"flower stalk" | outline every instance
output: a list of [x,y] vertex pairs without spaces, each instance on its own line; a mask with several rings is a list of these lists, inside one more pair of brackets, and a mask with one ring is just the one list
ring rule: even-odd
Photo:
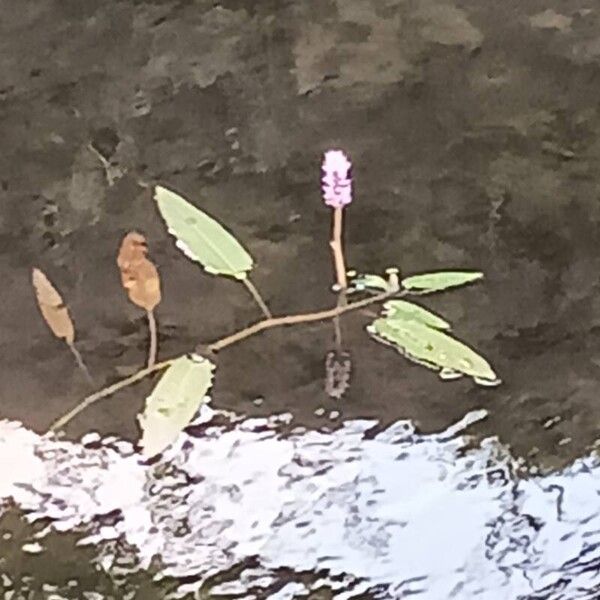
[[333,209],[332,220],[332,238],[330,242],[330,246],[332,250],[337,285],[341,291],[346,290],[348,285],[347,282],[346,267],[343,246],[343,208],[339,207]]

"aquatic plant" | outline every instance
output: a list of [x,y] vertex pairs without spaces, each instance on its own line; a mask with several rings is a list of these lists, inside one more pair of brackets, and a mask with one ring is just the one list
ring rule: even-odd
[[[322,202],[332,210],[332,236],[330,240],[338,299],[335,306],[314,312],[280,316],[273,316],[265,300],[248,276],[256,264],[249,252],[223,225],[172,189],[159,185],[155,187],[153,197],[159,212],[177,246],[189,259],[200,264],[208,274],[232,278],[245,285],[264,317],[242,329],[210,343],[199,345],[200,350],[156,363],[157,345],[157,329],[153,311],[161,299],[160,280],[157,268],[148,258],[146,239],[138,232],[129,232],[122,241],[117,260],[123,286],[132,302],[147,312],[150,335],[148,367],[89,396],[51,425],[51,431],[59,430],[86,407],[158,371],[165,371],[151,395],[147,398],[143,412],[138,418],[142,432],[140,446],[144,456],[151,457],[161,453],[191,421],[211,388],[215,369],[214,353],[270,328],[321,321],[334,320],[337,347],[326,354],[326,390],[332,397],[341,398],[350,384],[351,364],[350,354],[341,347],[340,317],[349,312],[382,303],[381,313],[365,328],[374,340],[390,346],[408,359],[437,372],[442,381],[468,377],[479,385],[498,385],[500,381],[489,363],[471,348],[451,335],[451,323],[419,304],[403,298],[410,296],[422,296],[474,283],[482,279],[483,273],[476,271],[446,271],[418,274],[402,278],[397,267],[388,268],[382,274],[347,272],[345,264],[343,241],[343,212],[353,201],[351,162],[343,150],[329,150],[324,156],[321,168]],[[55,335],[65,340],[76,356],[73,325],[60,295],[40,270],[34,270],[34,285],[42,314]]]
[[121,282],[131,302],[147,312],[150,339],[148,357],[148,367],[152,367],[156,361],[158,337],[156,320],[154,310],[161,300],[160,280],[157,268],[147,257],[148,251],[145,237],[137,232],[129,232],[123,239],[117,258],[117,264],[121,273]]
[[62,297],[58,291],[50,281],[43,271],[37,268],[32,268],[32,283],[35,293],[38,306],[44,320],[54,335],[65,342],[75,358],[77,364],[89,382],[93,384],[90,374],[78,350],[75,345],[75,328],[67,307],[64,302]]

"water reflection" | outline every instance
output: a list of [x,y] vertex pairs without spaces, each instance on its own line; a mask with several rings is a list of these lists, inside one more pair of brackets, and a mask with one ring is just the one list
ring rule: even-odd
[[463,431],[470,423],[485,417],[485,411],[474,411],[442,434],[421,435],[405,420],[380,432],[375,421],[354,420],[335,431],[294,429],[288,415],[251,419],[216,412],[206,406],[194,427],[159,462],[144,464],[128,442],[89,434],[78,443],[43,438],[13,422],[2,422],[0,430],[1,497],[12,496],[31,521],[50,520],[36,537],[36,552],[52,554],[45,546],[45,533],[50,529],[84,532],[81,543],[95,546],[97,563],[113,578],[148,570],[177,581],[175,596],[211,587],[211,593],[250,598],[322,597],[349,598],[400,598],[415,594],[422,599],[597,599],[600,592],[600,468],[596,457],[584,458],[558,473],[533,477],[492,437],[474,447]]

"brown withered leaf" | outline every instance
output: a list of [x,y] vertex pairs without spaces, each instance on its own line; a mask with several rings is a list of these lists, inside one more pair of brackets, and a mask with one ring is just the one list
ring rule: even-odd
[[126,234],[122,241],[117,258],[117,264],[122,273],[130,268],[137,262],[141,261],[147,257],[148,250],[146,241],[144,236],[137,232],[133,231]]
[[158,272],[155,266],[147,257],[147,245],[144,236],[136,232],[130,232],[123,239],[117,258],[117,264],[120,270],[122,284],[128,294],[130,301],[146,311],[150,312],[159,304],[161,299],[160,280]]
[[56,337],[63,339],[67,344],[72,345],[74,341],[75,334],[74,327],[67,308],[60,294],[41,270],[34,268],[32,271],[32,281],[39,307],[44,319]]
[[148,311],[152,311],[159,303],[161,299],[160,281],[158,272],[154,264],[147,259],[143,259],[142,261],[136,262],[134,267],[125,272],[122,272],[123,285],[127,292],[131,302]]

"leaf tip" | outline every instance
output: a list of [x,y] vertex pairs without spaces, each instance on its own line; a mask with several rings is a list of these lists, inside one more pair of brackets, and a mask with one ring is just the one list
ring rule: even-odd
[[37,267],[32,267],[31,271],[31,275],[32,281],[34,285],[42,279],[47,279],[44,274],[42,270]]
[[493,377],[491,378],[474,377],[473,380],[475,383],[483,387],[496,387],[502,384],[502,380],[493,373]]
[[155,198],[158,193],[162,193],[166,191],[168,191],[168,189],[163,186],[159,184],[156,184],[154,187],[154,192]]

